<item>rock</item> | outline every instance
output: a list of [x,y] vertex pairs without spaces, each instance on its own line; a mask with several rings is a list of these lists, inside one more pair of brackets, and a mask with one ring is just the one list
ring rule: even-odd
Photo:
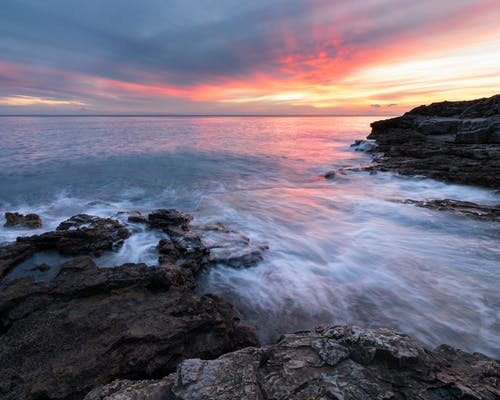
[[500,363],[479,353],[469,354],[444,345],[431,352],[408,336],[393,330],[385,329],[366,329],[344,326],[330,326],[283,336],[277,343],[260,348],[250,347],[224,355],[215,360],[188,359],[179,364],[176,372],[156,381],[116,381],[104,387],[95,389],[86,396],[85,400],[173,399],[178,400],[231,400],[235,399],[260,400],[361,399],[425,399],[429,400],[446,399],[498,399],[500,395]]
[[355,142],[349,146],[353,148],[354,148],[355,151],[359,151],[368,153],[372,153],[377,150],[377,145],[375,141],[373,140],[355,140]]
[[199,235],[186,227],[185,229],[174,230],[173,228],[169,228],[170,233],[169,238],[161,239],[157,245],[157,249],[160,254],[159,259],[159,263],[173,263],[178,266],[189,269],[195,274],[200,270],[202,266],[206,264],[209,255],[209,251],[203,244]]
[[376,158],[380,169],[394,171],[406,175],[420,175],[451,182],[478,185],[500,189],[500,94],[490,98],[468,101],[434,103],[428,106],[420,106],[399,117],[371,123],[372,131],[368,138],[375,140],[378,146],[377,150],[383,153],[383,157]]
[[331,180],[335,179],[336,175],[336,171],[332,170],[324,174],[324,177],[327,179]]
[[42,227],[42,221],[40,217],[36,214],[31,214],[23,215],[16,212],[12,213],[7,211],[5,214],[6,223],[3,225],[6,227],[21,226],[27,228],[34,229]]
[[469,217],[486,220],[500,222],[500,205],[482,205],[470,202],[448,199],[438,200],[420,201],[408,199],[403,202],[409,204],[413,204],[417,206],[432,209],[460,214]]
[[0,246],[0,281],[18,264],[31,256],[36,252],[36,248],[28,244],[18,243],[10,243],[1,245]]
[[43,263],[35,266],[29,269],[32,271],[36,271],[45,272],[50,270],[51,268],[51,266],[47,264]]
[[171,230],[177,231],[179,228],[187,230],[189,224],[192,220],[192,216],[174,209],[161,209],[153,212],[148,215],[148,223],[150,227],[159,229],[163,230],[167,233],[170,233]]
[[[218,296],[199,296],[194,292],[195,285],[192,274],[189,270],[170,265],[151,267],[141,264],[126,264],[120,267],[99,269],[89,257],[79,257],[62,265],[56,277],[48,282],[34,283],[32,279],[19,279],[4,287],[0,293],[0,396],[4,400],[25,399],[80,399],[94,387],[111,382],[115,379],[155,379],[173,372],[178,363],[184,359],[195,357],[210,359],[232,350],[258,343],[255,332],[242,324],[230,305]],[[60,230],[70,229],[71,221]]]
[[46,250],[57,249],[61,254],[72,255],[88,254],[99,255],[102,251],[109,250],[114,250],[118,248],[123,244],[124,240],[130,236],[130,233],[126,227],[117,221],[109,218],[102,218],[83,214],[79,214],[61,223],[55,231],[45,233],[28,237],[18,237],[16,242],[32,245],[38,250]]
[[251,267],[257,264],[263,260],[264,252],[270,247],[266,244],[262,243],[253,243],[250,238],[239,232],[230,229],[221,223],[211,224],[193,226],[192,229],[199,234],[204,247],[210,252],[205,264],[223,264],[235,268]]

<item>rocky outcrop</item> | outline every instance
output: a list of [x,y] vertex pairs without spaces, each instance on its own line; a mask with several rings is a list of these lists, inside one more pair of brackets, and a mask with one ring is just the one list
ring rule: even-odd
[[371,124],[372,131],[368,138],[376,140],[377,150],[383,153],[383,157],[377,157],[380,169],[391,170],[407,175],[421,175],[452,182],[479,185],[500,189],[500,94],[490,98],[468,101],[435,103],[428,106],[421,106],[414,109],[400,117],[375,122]]
[[29,214],[25,215],[15,212],[14,213],[10,212],[6,212],[5,217],[6,221],[4,225],[6,227],[11,227],[18,226],[26,228],[34,229],[42,227],[42,221],[39,215],[35,214]]
[[53,231],[27,237],[18,237],[16,242],[30,245],[39,250],[58,250],[61,254],[72,255],[91,254],[96,255],[100,255],[102,251],[117,249],[123,244],[124,240],[130,236],[130,233],[126,226],[113,219],[107,218],[102,218],[85,214],[79,214],[63,222]]
[[267,245],[262,243],[258,244],[253,243],[248,237],[239,232],[230,229],[221,223],[195,225],[191,224],[192,216],[173,209],[159,209],[145,216],[139,213],[129,216],[129,222],[142,223],[153,229],[159,229],[166,233],[166,237],[161,239],[157,246],[160,264],[167,262],[192,270],[195,274],[204,266],[214,264],[223,264],[235,268],[250,267],[262,261],[264,251],[268,249]]
[[430,400],[447,399],[498,399],[500,395],[500,362],[477,353],[469,354],[444,345],[430,352],[412,338],[401,333],[386,329],[366,329],[344,326],[332,326],[283,336],[276,344],[258,348],[251,347],[224,355],[215,360],[190,359],[182,362],[175,373],[155,381],[116,381],[104,387],[95,389],[86,396],[84,400],[154,400],[158,399],[187,400],[231,400],[235,399],[262,400],[359,399],[425,399]]
[[49,282],[36,283],[27,278],[17,280],[3,288],[0,295],[0,399],[80,399],[95,386],[105,384],[117,378],[139,379],[158,378],[172,372],[181,360],[193,357],[209,359],[238,348],[258,344],[254,330],[241,324],[237,315],[229,304],[219,297],[210,295],[200,297],[195,292],[195,285],[191,271],[169,264],[158,267],[148,267],[142,264],[128,264],[114,268],[97,268],[90,257],[80,257],[62,265],[57,276]]
[[403,202],[407,204],[412,204],[417,206],[441,211],[445,211],[473,218],[491,221],[495,221],[500,222],[500,205],[482,205],[471,202],[461,201],[449,199],[438,200],[420,201],[408,199]]

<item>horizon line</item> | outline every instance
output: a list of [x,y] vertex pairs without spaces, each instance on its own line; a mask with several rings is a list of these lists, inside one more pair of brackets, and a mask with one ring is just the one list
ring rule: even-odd
[[132,114],[0,114],[0,117],[180,117],[178,118],[187,117],[384,117],[394,115],[392,114],[136,114],[130,113]]

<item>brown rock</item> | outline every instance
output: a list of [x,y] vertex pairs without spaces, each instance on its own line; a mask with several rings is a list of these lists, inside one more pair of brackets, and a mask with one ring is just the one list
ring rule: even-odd
[[95,386],[106,384],[117,378],[140,379],[157,378],[172,372],[181,360],[192,357],[212,358],[244,346],[258,344],[255,332],[241,326],[231,306],[218,296],[196,296],[191,271],[170,265],[150,268],[142,264],[128,264],[120,267],[99,269],[89,257],[81,257],[62,265],[59,274],[50,282],[35,284],[31,279],[20,279],[3,288],[0,295],[0,397],[5,400],[24,399],[80,399]]
[[130,233],[126,227],[115,220],[107,218],[102,218],[83,214],[79,214],[61,223],[55,231],[45,233],[28,237],[18,237],[16,241],[34,246],[39,250],[47,250],[56,249],[62,254],[72,255],[91,254],[99,255],[101,251],[117,249],[123,244],[124,240],[130,236]]
[[16,212],[12,213],[10,212],[6,212],[5,215],[6,222],[3,226],[8,227],[20,226],[33,229],[40,228],[42,225],[42,221],[40,217],[36,214],[31,214],[23,215]]

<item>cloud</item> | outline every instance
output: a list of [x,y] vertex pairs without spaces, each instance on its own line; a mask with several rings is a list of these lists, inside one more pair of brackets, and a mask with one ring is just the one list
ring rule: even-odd
[[56,106],[74,105],[85,106],[86,103],[79,101],[69,100],[51,99],[38,97],[17,95],[17,96],[4,97],[0,97],[0,104],[10,106],[29,106],[33,105]]
[[[425,0],[418,2],[407,0],[286,0],[241,2],[234,0],[149,0],[146,5],[134,0],[88,0],[84,2],[70,2],[66,0],[3,0],[0,16],[0,95],[6,97],[19,95],[46,98],[74,98],[102,110],[112,109],[135,110],[151,107],[170,107],[182,104],[188,112],[203,103],[206,108],[225,110],[230,103],[244,109],[246,102],[261,102],[278,107],[284,104],[303,107],[363,107],[371,110],[370,104],[387,105],[391,95],[383,90],[399,84],[383,85],[390,76],[383,68],[399,65],[397,80],[411,79],[413,60],[418,57],[430,60],[425,79],[432,82],[432,64],[444,50],[471,46],[481,50],[484,43],[500,39],[500,29],[495,18],[500,10],[500,3],[490,0],[444,0],[440,2]],[[364,97],[356,97],[353,88],[364,80]],[[449,78],[460,78],[462,72],[455,68]],[[406,103],[396,96],[391,103]],[[463,69],[471,68],[468,58]],[[379,66],[378,75],[371,74]],[[378,94],[388,100],[379,101]]]

